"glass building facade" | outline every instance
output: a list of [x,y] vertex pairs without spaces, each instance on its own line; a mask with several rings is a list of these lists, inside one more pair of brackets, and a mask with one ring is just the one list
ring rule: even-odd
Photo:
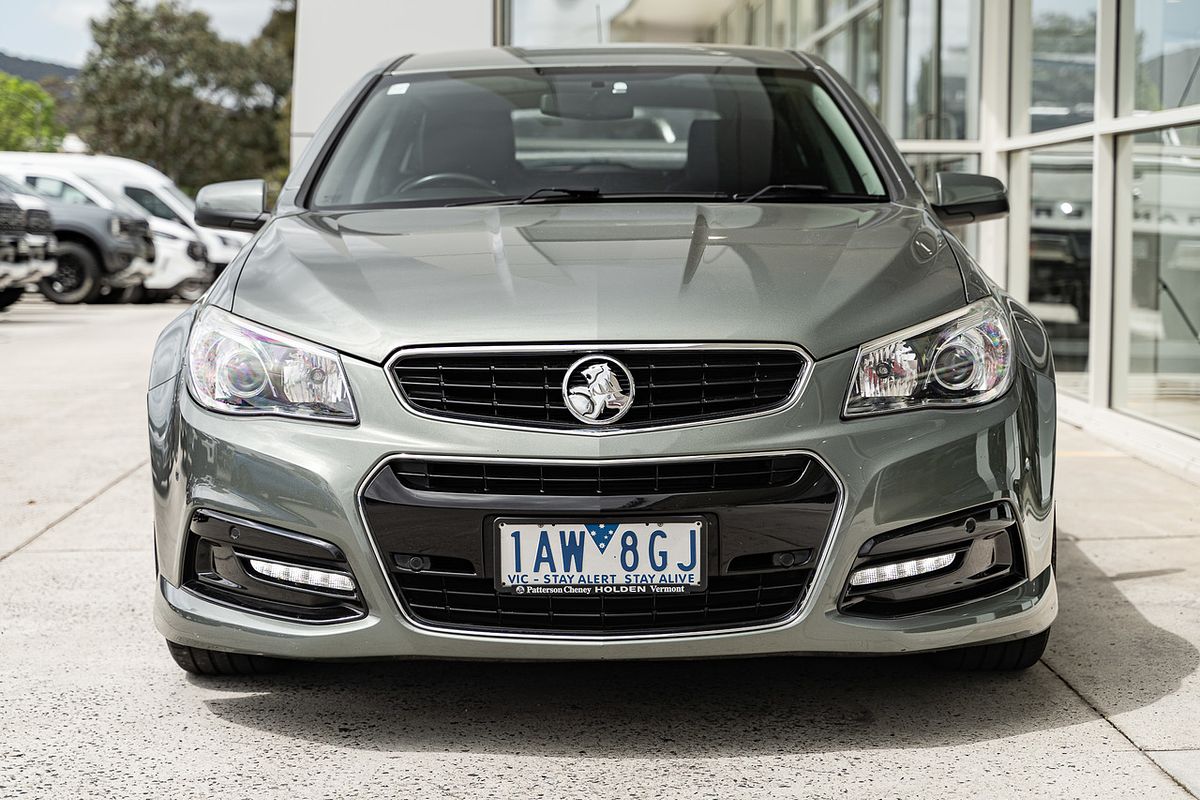
[[[1180,455],[1175,460],[1200,475],[1200,2],[1189,0],[685,0],[631,0],[599,4],[572,0],[500,0],[509,42],[524,44],[583,44],[592,41],[688,41],[795,48],[817,54],[843,74],[882,119],[926,187],[939,170],[979,171],[1005,179],[1011,190],[1012,212],[1009,219],[973,226],[959,233],[991,275],[1044,319],[1053,339],[1064,419],[1108,431],[1112,438],[1150,439]],[[564,35],[542,42],[522,20],[535,18],[543,30],[552,18]]]

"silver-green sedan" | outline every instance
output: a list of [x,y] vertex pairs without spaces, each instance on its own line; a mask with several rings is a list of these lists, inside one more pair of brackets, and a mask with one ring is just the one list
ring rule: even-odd
[[157,557],[156,622],[179,666],[199,674],[253,673],[290,659],[437,658],[524,659],[645,659],[794,654],[888,654],[927,651],[960,668],[1022,669],[1038,661],[1057,611],[1053,486],[1055,386],[1046,330],[988,278],[955,236],[955,227],[1007,213],[1005,187],[987,176],[941,173],[929,198],[861,99],[818,58],[783,51],[714,47],[616,47],[585,50],[496,50],[403,57],[368,74],[340,100],[268,211],[261,180],[211,185],[199,195],[201,224],[258,232],[203,299],[164,331],[156,349],[148,392]]

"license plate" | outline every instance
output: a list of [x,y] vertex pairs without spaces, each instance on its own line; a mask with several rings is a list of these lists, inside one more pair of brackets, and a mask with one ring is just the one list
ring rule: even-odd
[[592,596],[643,594],[674,594],[701,591],[705,588],[706,535],[703,519],[686,519],[643,521],[552,522],[532,520],[500,520],[497,526],[497,587],[500,592],[518,594]]

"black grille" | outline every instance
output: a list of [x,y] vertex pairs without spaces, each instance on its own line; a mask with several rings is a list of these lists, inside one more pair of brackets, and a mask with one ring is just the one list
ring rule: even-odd
[[826,474],[806,455],[782,455],[740,458],[607,464],[490,462],[482,461],[444,461],[409,458],[393,461],[391,467],[401,484],[411,490],[452,493],[568,496],[682,494],[772,488],[790,486],[807,478],[817,482]]
[[21,210],[17,205],[10,202],[0,201],[0,233],[21,233],[24,231],[21,218]]
[[42,235],[51,233],[53,229],[51,216],[47,211],[40,209],[31,209],[26,212],[26,228],[30,233]]
[[[807,363],[797,351],[782,349],[633,349],[607,348],[594,351],[618,359],[630,370],[635,386],[633,407],[614,427],[624,428],[683,423],[764,412],[784,405],[793,394]],[[521,352],[489,354],[417,353],[402,356],[393,364],[396,378],[407,402],[420,411],[449,417],[558,428],[584,428],[567,410],[562,397],[562,383],[568,368],[586,352],[579,351],[535,353]]]
[[512,595],[498,593],[491,578],[447,576],[395,571],[392,576],[409,613],[419,620],[443,626],[510,631],[609,634],[625,634],[641,631],[660,633],[695,631],[776,621],[788,616],[802,599],[812,571],[804,569],[759,574],[711,576],[706,591],[689,594],[584,597]]

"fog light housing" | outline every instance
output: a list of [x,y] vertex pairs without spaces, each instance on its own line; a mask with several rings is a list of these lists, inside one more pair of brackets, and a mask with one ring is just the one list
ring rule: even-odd
[[857,570],[850,576],[850,585],[856,587],[888,582],[915,577],[938,571],[952,565],[958,556],[954,553],[949,553],[870,567]]
[[364,617],[368,610],[357,588],[357,582],[342,550],[333,543],[308,535],[206,509],[195,511],[189,527],[185,571],[180,582],[183,589],[205,599],[250,612],[295,622],[318,624],[345,622]]
[[248,561],[253,572],[261,576],[286,583],[327,590],[353,592],[357,589],[352,578],[345,574],[318,569],[287,564],[250,557]]

